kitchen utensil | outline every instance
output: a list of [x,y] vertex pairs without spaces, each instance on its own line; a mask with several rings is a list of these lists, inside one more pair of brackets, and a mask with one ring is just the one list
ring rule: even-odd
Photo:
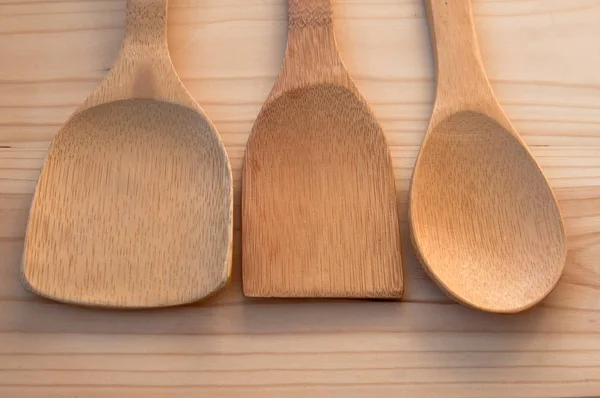
[[410,195],[410,220],[412,241],[424,268],[447,293],[464,304],[485,311],[507,313],[522,311],[541,301],[555,286],[564,268],[566,257],[566,241],[563,223],[556,199],[543,173],[496,99],[484,70],[477,42],[470,0],[426,0],[427,10],[436,62],[437,92],[433,114],[415,166]]
[[37,185],[29,218],[22,269],[25,287],[40,295],[58,301],[89,306],[131,308],[174,306],[196,301],[213,294],[229,281],[231,266],[232,217],[232,181],[229,160],[215,128],[180,82],[171,62],[166,39],[167,0],[128,0],[126,33],[116,61],[107,77],[58,133],[51,146]]
[[243,172],[242,237],[243,249],[243,284],[245,295],[253,297],[401,298],[403,290],[400,238],[395,182],[389,150],[381,127],[352,81],[337,51],[332,22],[332,8],[330,0],[288,0],[288,43],[281,72],[254,125],[247,147]]

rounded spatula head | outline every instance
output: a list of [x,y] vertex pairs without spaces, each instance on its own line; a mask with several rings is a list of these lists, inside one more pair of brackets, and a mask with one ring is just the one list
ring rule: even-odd
[[183,106],[154,100],[135,99],[111,102],[88,109],[75,115],[58,134],[53,143],[39,180],[30,214],[23,264],[23,275],[29,288],[40,295],[60,301],[92,306],[119,307],[151,307],[177,305],[199,300],[217,290],[227,282],[230,273],[231,183],[227,157],[212,126],[199,112]]

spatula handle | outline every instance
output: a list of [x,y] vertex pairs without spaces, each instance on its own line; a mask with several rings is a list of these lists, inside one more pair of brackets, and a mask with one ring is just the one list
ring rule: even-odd
[[316,84],[338,83],[350,87],[352,83],[339,55],[333,29],[331,0],[288,0],[288,33],[286,53],[281,72],[269,98],[276,98],[283,92]]
[[166,50],[166,28],[167,18],[168,0],[127,0],[126,23],[126,31],[123,46],[135,46],[138,51],[155,53],[158,49],[155,47],[164,45]]
[[332,26],[332,9],[331,0],[288,0],[288,22],[290,28],[299,28],[319,26]]
[[452,111],[464,109],[476,110],[482,103],[487,105],[489,101],[495,102],[482,62],[473,18],[471,0],[425,0],[436,67],[437,93],[435,106],[452,107]]
[[178,103],[199,110],[199,106],[183,86],[172,64],[167,43],[167,16],[168,0],[127,0],[125,34],[117,58],[108,75],[86,101],[79,111],[104,103],[124,99],[139,98],[154,99]]

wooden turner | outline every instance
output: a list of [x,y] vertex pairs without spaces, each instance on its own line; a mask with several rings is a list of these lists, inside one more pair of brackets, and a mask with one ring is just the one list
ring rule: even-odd
[[437,93],[431,121],[415,166],[410,195],[410,221],[413,244],[424,268],[451,297],[469,306],[490,312],[513,313],[529,308],[544,298],[558,282],[566,261],[566,237],[558,205],[546,178],[495,97],[484,70],[478,47],[469,0],[426,0],[437,67]]
[[400,298],[403,291],[403,281],[399,226],[394,175],[389,150],[382,129],[353,83],[336,49],[330,0],[289,0],[289,21],[288,44],[281,72],[255,123],[248,143],[243,170],[242,240],[243,246],[243,285],[246,296],[263,297]]
[[231,265],[232,217],[232,176],[228,158],[215,128],[182,85],[171,63],[166,38],[167,0],[128,0],[126,36],[117,59],[108,76],[58,133],[52,144],[38,182],[29,217],[22,268],[25,286],[39,295],[59,301],[90,306],[130,308],[174,306],[200,300],[220,290],[229,280]]

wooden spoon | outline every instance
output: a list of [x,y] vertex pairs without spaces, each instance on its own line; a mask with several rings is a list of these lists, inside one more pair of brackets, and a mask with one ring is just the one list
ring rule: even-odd
[[332,24],[331,0],[289,0],[289,26],[287,50],[280,75],[256,121],[248,143],[243,173],[242,239],[243,247],[243,283],[245,295],[253,297],[358,298],[400,298],[403,287],[399,226],[394,175],[389,150],[382,129],[350,78],[337,51]]
[[481,310],[504,313],[513,313],[529,308],[543,299],[558,282],[566,261],[566,238],[560,211],[552,191],[540,168],[503,111],[494,95],[484,70],[477,43],[469,0],[426,0],[427,9],[437,66],[437,95],[429,127],[414,169],[409,206],[412,241],[423,266],[437,283],[458,301]]
[[117,59],[108,76],[58,133],[52,144],[37,185],[29,218],[22,269],[25,286],[38,294],[58,301],[91,306],[133,308],[180,305],[201,299],[221,289],[229,280],[231,265],[232,217],[232,176],[228,158],[215,128],[180,82],[171,62],[166,37],[167,0],[128,0],[126,33]]

